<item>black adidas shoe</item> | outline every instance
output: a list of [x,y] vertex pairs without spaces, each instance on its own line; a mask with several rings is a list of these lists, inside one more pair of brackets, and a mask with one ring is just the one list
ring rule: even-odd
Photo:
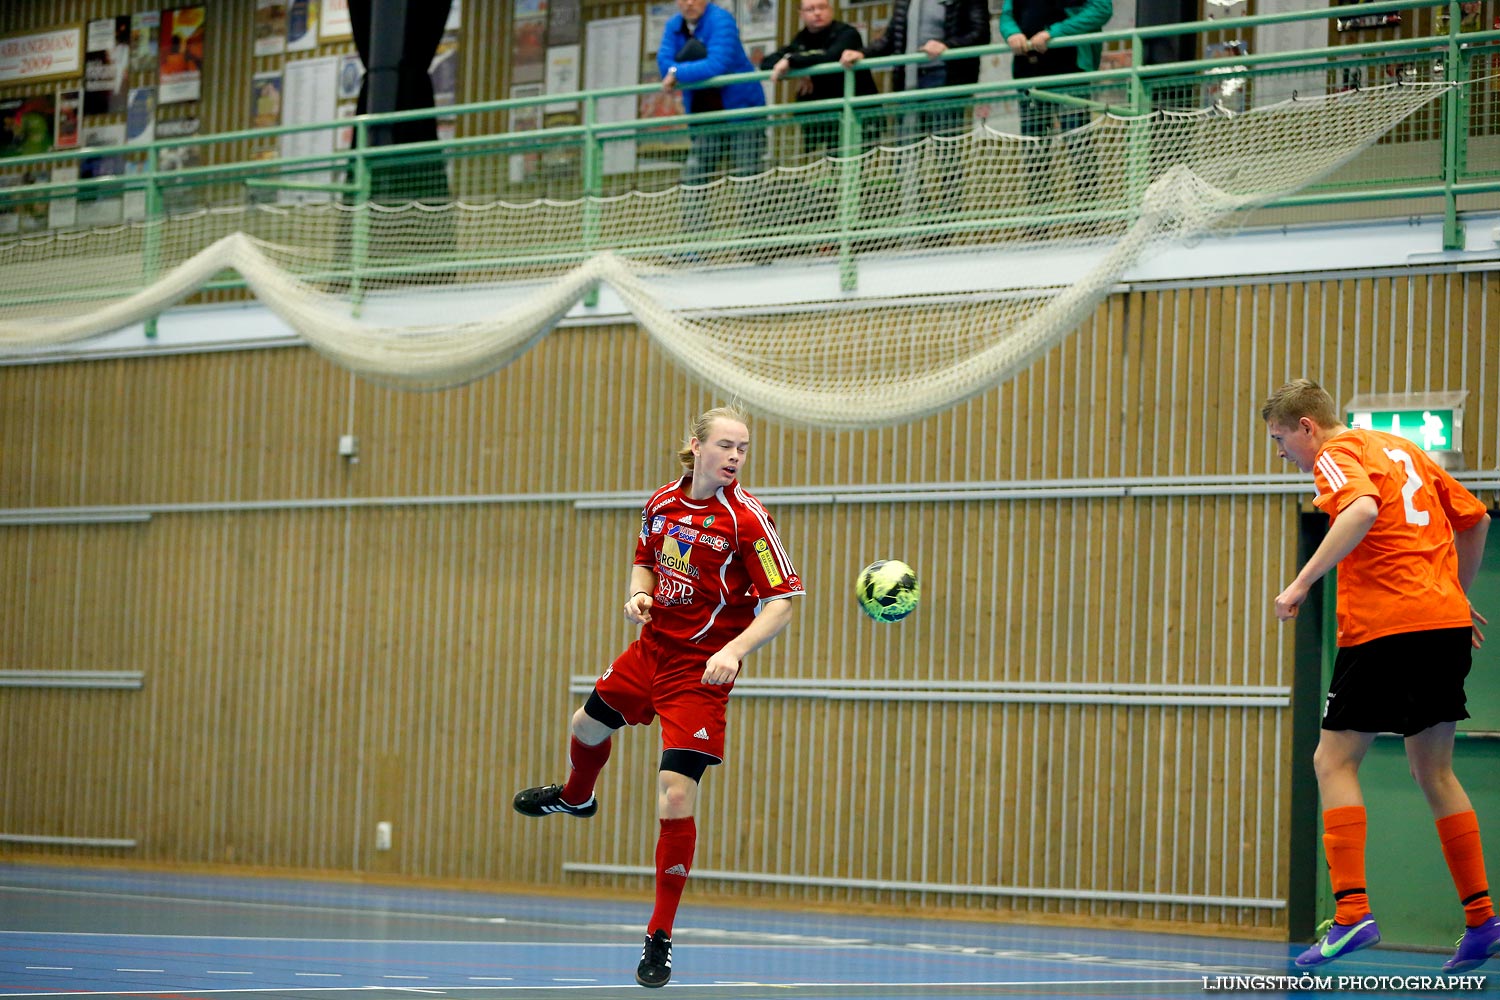
[[582,818],[592,817],[598,809],[597,799],[592,794],[585,803],[578,805],[569,804],[561,799],[562,786],[555,784],[525,789],[516,794],[513,801],[513,806],[516,811],[525,815],[539,817],[555,813],[563,813]]
[[665,985],[671,977],[671,940],[665,931],[659,929],[645,938],[642,958],[636,972],[636,980],[642,987],[655,988]]

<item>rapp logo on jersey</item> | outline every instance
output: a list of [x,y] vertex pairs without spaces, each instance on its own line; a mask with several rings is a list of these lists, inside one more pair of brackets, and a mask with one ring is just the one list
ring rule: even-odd
[[768,583],[774,587],[783,584],[783,578],[780,573],[774,558],[769,550],[769,544],[765,538],[755,540],[753,548],[757,554],[762,567],[766,575]]

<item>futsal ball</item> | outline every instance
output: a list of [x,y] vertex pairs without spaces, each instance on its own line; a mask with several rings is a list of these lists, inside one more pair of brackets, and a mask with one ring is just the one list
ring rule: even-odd
[[856,594],[860,607],[870,617],[881,622],[892,622],[902,620],[915,609],[920,595],[918,579],[910,566],[898,560],[879,560],[865,567],[857,577]]

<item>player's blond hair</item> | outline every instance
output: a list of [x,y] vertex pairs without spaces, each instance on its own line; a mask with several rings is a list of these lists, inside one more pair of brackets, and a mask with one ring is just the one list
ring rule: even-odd
[[1294,427],[1302,417],[1308,417],[1321,427],[1329,428],[1341,425],[1335,404],[1330,394],[1315,382],[1304,378],[1290,381],[1273,392],[1266,400],[1261,411],[1263,422],[1281,427]]
[[714,422],[721,419],[734,421],[748,426],[748,414],[737,405],[731,404],[710,409],[701,414],[694,422],[684,446],[677,454],[680,463],[685,470],[691,471],[694,463],[694,456],[691,443],[695,440],[701,443],[706,442]]

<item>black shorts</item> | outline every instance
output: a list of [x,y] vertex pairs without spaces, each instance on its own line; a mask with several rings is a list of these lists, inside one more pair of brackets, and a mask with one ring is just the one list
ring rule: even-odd
[[1464,685],[1472,661],[1472,630],[1466,627],[1407,632],[1384,636],[1359,645],[1339,648],[1322,720],[1322,729],[1370,733],[1391,732],[1408,737],[1442,722],[1454,722],[1468,718]]

